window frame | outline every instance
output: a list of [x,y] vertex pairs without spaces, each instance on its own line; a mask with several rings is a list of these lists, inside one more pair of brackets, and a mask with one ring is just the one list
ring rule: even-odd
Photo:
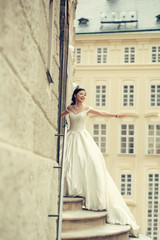
[[[102,153],[103,154],[107,154],[108,147],[107,146],[107,137],[108,125],[105,123],[93,123],[92,127],[93,137],[94,140],[97,145],[100,149]],[[95,134],[96,129],[95,128],[96,124],[98,126],[98,130],[97,128],[98,134]],[[105,134],[103,134],[102,130],[103,130],[102,127],[102,126],[106,126],[105,127]],[[98,141],[95,140],[96,136],[98,139]],[[102,146],[103,143],[106,145],[103,147]],[[105,149],[105,151],[102,150],[102,148],[106,148]],[[105,138],[104,142],[102,139],[102,138]]]
[[[107,106],[106,101],[107,103],[107,85],[105,84],[97,84],[99,83],[95,84],[95,105],[94,103],[95,107],[105,107]],[[97,87],[99,87],[99,92],[100,90],[99,94],[97,91]],[[105,87],[105,93],[103,93],[103,87]],[[97,105],[97,102],[99,98],[99,105]],[[105,103],[103,106],[103,102]]]
[[[148,156],[160,156],[160,149],[158,154],[157,151],[158,146],[156,149],[157,144],[159,144],[160,146],[160,136],[159,134],[157,138],[157,134],[155,134],[156,130],[155,128],[158,126],[159,126],[159,129],[158,130],[160,135],[160,124],[156,123],[152,124],[154,123],[148,123],[147,126],[147,147],[146,152]],[[150,131],[152,130],[153,132],[153,135],[150,135],[151,136],[150,139],[153,139],[152,141],[150,140],[149,141],[149,126],[154,126],[154,127],[153,131],[152,128]],[[151,148],[153,149],[149,148],[149,144],[152,144],[153,146],[153,148]]]
[[[74,53],[75,57],[74,55],[75,63],[76,64],[78,65],[82,63],[82,47],[75,47]],[[77,50],[80,49],[80,53],[77,53]],[[80,57],[80,61],[78,63],[78,57]]]
[[[147,189],[146,193],[147,201],[146,220],[147,220],[146,225],[146,229],[147,235],[148,235],[153,239],[154,239],[158,240],[159,224],[159,211],[158,213],[160,201],[159,199],[160,197],[160,171],[155,170],[157,171],[152,170],[154,171],[148,171],[147,176]],[[158,177],[157,179],[155,178]],[[158,229],[155,229],[156,228]],[[155,233],[157,234],[154,234]]]
[[[96,49],[96,64],[99,64],[97,65],[102,64],[107,64],[108,62],[108,47],[104,46],[97,46]],[[101,53],[99,53],[100,58],[100,62],[98,62],[98,49],[101,49]],[[105,62],[101,60],[104,60],[104,55],[106,57],[106,61]],[[106,53],[102,52],[105,50],[103,49],[106,49]]]
[[[131,171],[125,171],[127,170],[123,171],[120,174],[120,192],[123,197],[133,197],[133,175]],[[128,181],[129,177],[128,179],[129,174],[131,178],[130,179],[132,180]],[[122,175],[124,175],[123,178],[124,181],[122,181]],[[129,189],[131,190],[128,190]]]
[[[123,63],[126,64],[135,64],[136,62],[136,47],[134,46],[124,46],[123,49]],[[125,53],[125,49],[127,49],[128,47],[128,53],[129,54]],[[134,48],[134,55],[131,51],[131,49]],[[125,58],[128,57],[128,61],[126,63]],[[132,63],[132,57],[134,57],[134,61]]]
[[[151,108],[155,108],[160,107],[160,91],[158,94],[158,89],[157,89],[159,86],[159,92],[160,90],[160,80],[153,80],[150,82],[149,89],[149,96],[150,94],[149,101],[149,107]],[[152,101],[152,95],[153,95],[151,91],[151,87],[154,86],[155,86],[156,90],[154,94],[154,98]],[[154,102],[154,105],[152,105],[152,102]]]
[[[127,108],[134,108],[135,106],[135,84],[133,83],[128,82],[130,81],[126,81],[123,83],[122,90],[122,107]],[[129,88],[128,89],[127,93],[124,92],[124,88],[125,86]],[[130,90],[131,85],[133,88],[133,93],[130,92],[131,88]],[[127,98],[126,101],[126,105],[124,105],[125,103],[125,94]],[[133,105],[129,105],[131,104],[131,99],[133,103]],[[133,98],[131,98],[131,95],[133,95]]]
[[[160,63],[160,45],[159,44],[155,44],[151,46],[151,63],[153,64]],[[156,61],[153,62],[153,48],[156,48],[156,52],[155,55]]]
[[[123,123],[121,124],[120,125],[120,146],[119,151],[120,155],[131,155],[129,156],[135,155],[135,131],[136,127],[135,123]],[[125,131],[126,130],[126,135],[122,135],[122,131]],[[129,133],[129,129],[131,131],[133,131],[133,134],[132,135],[127,133]],[[127,127],[125,128],[127,129],[122,129],[122,125],[124,125]],[[129,149],[129,144],[133,144],[133,148],[130,147]],[[133,138],[133,141],[131,142],[129,142],[130,139],[128,138]],[[133,130],[128,128],[130,127],[128,126],[133,126]],[[126,137],[126,139],[127,140],[122,142],[122,138],[124,138],[123,141]],[[133,150],[133,152],[129,152],[132,148]],[[123,151],[122,153],[122,149],[125,149],[124,153]],[[122,146],[122,145],[126,147],[125,148],[123,147]]]

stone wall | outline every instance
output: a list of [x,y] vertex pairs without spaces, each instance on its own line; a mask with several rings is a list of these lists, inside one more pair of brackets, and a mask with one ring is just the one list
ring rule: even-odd
[[[35,240],[56,239],[56,219],[48,218],[48,214],[57,214],[58,188],[58,183],[57,170],[52,167],[58,164],[56,162],[57,140],[55,136],[57,129],[58,95],[59,73],[58,39],[59,31],[59,24],[60,0],[51,1],[39,0],[30,1],[20,0],[5,1],[0,1],[0,63],[0,80],[1,84],[0,91],[0,167],[1,171],[0,178],[0,239],[7,240]],[[51,74],[54,83],[49,85],[46,74],[47,69],[52,70]],[[51,19],[52,24],[48,24]]]

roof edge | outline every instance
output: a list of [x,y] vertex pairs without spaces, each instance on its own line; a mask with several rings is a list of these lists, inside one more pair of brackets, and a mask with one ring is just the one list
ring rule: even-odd
[[105,34],[112,33],[116,34],[119,33],[117,34],[122,33],[129,33],[144,32],[157,32],[159,31],[160,33],[160,29],[140,29],[138,30],[131,30],[125,31],[127,30],[117,31],[110,31],[104,32],[106,31],[100,32],[87,32],[79,33],[75,33],[75,35],[89,35],[98,34],[96,35],[101,34]]

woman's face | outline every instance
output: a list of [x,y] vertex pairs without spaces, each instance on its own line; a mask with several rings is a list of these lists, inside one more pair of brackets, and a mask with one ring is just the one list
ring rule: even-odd
[[82,90],[80,91],[75,95],[74,94],[76,101],[80,102],[84,102],[85,101],[86,93],[86,92]]

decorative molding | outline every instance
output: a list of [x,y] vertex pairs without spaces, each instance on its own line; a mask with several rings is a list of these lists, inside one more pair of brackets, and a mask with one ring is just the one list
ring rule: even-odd
[[157,112],[152,112],[144,114],[145,117],[157,117],[158,119],[158,114],[160,113]]
[[120,114],[127,114],[129,116],[127,117],[132,117],[137,118],[141,115],[137,113],[128,112],[126,111]]
[[90,71],[96,70],[97,71],[109,71],[121,70],[123,71],[127,69],[128,70],[136,71],[139,70],[159,70],[160,66],[160,64],[159,63],[153,64],[137,64],[133,63],[131,64],[127,63],[121,64],[114,65],[116,64],[110,64],[104,63],[106,64],[96,64],[92,65],[88,64],[87,65],[81,64],[76,64],[76,70],[81,71],[87,70]]
[[125,201],[127,205],[135,207],[137,205],[135,201],[134,203],[132,200],[125,199]]

